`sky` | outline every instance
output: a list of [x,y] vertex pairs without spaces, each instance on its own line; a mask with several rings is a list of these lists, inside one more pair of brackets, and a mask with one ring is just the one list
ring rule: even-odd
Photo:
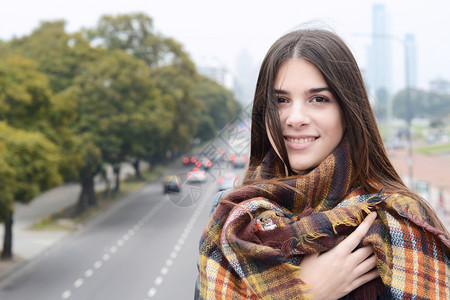
[[[14,0],[0,6],[0,40],[5,40],[30,34],[42,21],[65,20],[67,24],[66,31],[71,32],[94,27],[101,16],[142,12],[153,18],[155,30],[165,36],[172,37],[181,43],[197,64],[211,59],[220,62],[233,72],[237,72],[236,57],[244,51],[249,53],[254,64],[258,66],[271,44],[283,34],[306,23],[313,22],[332,29],[348,43],[362,69],[367,67],[367,49],[371,42],[365,35],[370,33],[372,28],[372,7],[374,3],[384,4],[389,15],[389,33],[402,39],[406,33],[414,33],[417,46],[417,65],[418,87],[428,89],[430,80],[440,78],[450,80],[450,60],[448,56],[450,52],[450,0],[392,0],[388,1],[358,0],[326,0],[322,1],[284,0],[157,0],[79,0],[75,1],[47,0]],[[394,89],[401,89],[404,85],[403,45],[395,40],[392,44],[393,54],[393,73],[392,78]]]

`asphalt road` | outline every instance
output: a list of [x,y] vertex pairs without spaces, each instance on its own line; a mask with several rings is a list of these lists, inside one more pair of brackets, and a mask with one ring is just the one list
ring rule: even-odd
[[[198,243],[209,214],[213,198],[217,190],[217,170],[212,170],[204,184],[184,184],[180,194],[166,195],[162,194],[162,186],[160,182],[145,185],[143,188],[117,203],[75,234],[71,235],[49,252],[35,260],[3,282],[0,287],[0,299],[15,300],[33,299],[37,300],[68,299],[93,300],[116,300],[185,299],[192,299],[197,275]],[[188,169],[176,169],[172,173],[185,174]]]

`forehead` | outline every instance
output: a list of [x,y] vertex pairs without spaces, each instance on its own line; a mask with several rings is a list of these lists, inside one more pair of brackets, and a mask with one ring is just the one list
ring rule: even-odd
[[327,84],[322,74],[318,68],[314,64],[309,61],[305,59],[293,59],[291,58],[282,63],[278,69],[275,77],[274,86],[276,89],[284,87],[303,87],[307,86],[310,87],[327,87]]

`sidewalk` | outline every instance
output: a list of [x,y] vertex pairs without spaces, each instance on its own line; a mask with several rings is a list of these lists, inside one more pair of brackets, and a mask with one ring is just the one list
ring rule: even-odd
[[[69,234],[71,231],[37,231],[29,230],[29,227],[36,223],[36,221],[70,206],[76,203],[81,189],[80,184],[66,184],[48,191],[33,199],[31,203],[27,205],[16,203],[15,206],[13,229],[13,253],[14,257],[12,261],[0,261],[0,281],[7,272],[44,252],[48,248]],[[1,243],[3,243],[4,231],[4,226],[1,227],[0,232]]]
[[[76,183],[62,185],[45,192],[35,198],[27,205],[15,203],[13,221],[13,239],[12,243],[13,257],[12,261],[4,261],[0,260],[0,281],[14,271],[41,254],[57,243],[72,232],[71,230],[49,231],[30,230],[30,226],[34,225],[37,221],[76,204],[81,190],[80,184]],[[123,179],[134,174],[134,170],[132,166],[124,163],[121,168],[121,178]],[[96,191],[101,191],[105,189],[104,181],[96,180],[95,187]],[[0,226],[0,248],[2,250],[4,234],[4,226]],[[108,177],[112,179],[112,170],[108,170]]]

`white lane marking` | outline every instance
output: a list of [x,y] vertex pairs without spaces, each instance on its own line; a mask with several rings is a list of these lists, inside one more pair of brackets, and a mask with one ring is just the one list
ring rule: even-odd
[[[161,201],[136,224],[125,234],[115,243],[119,246],[123,246],[125,242],[135,235],[146,222],[167,202]],[[105,251],[110,252],[102,254],[102,260],[106,262],[110,259],[112,254],[117,253],[118,249],[115,245],[109,248],[105,248]],[[77,288],[81,287],[85,281],[81,278],[74,281],[74,287]],[[72,294],[71,290],[67,290],[61,294],[62,299],[68,299]],[[90,269],[85,271],[84,276],[87,278],[91,277],[94,273],[94,270]],[[94,263],[94,269],[100,269],[103,264],[101,260],[99,260]],[[156,292],[156,288],[154,291],[150,290],[149,295],[151,298]],[[159,284],[162,282],[163,278],[160,278],[161,282]]]
[[85,277],[88,278],[92,276],[94,272],[92,269],[88,269],[85,273]]
[[98,261],[94,263],[94,268],[97,269],[101,268],[103,264],[101,261]]
[[157,290],[157,289],[153,287],[154,288],[152,288],[149,290],[147,295],[151,298],[152,297],[156,294]]
[[159,276],[155,279],[154,284],[157,286],[161,285],[162,281],[163,283],[163,277],[161,276]]
[[68,299],[71,295],[72,294],[70,290],[65,291],[62,295],[62,299]]
[[168,267],[163,267],[160,272],[162,275],[166,275],[167,274],[169,270]]
[[156,278],[154,282],[154,286],[150,288],[147,294],[148,297],[151,298],[155,296],[157,289],[155,286],[160,286],[164,280],[163,276],[167,275],[169,271],[169,267],[173,265],[173,261],[177,256],[177,252],[181,251],[181,247],[184,243],[196,222],[203,208],[208,201],[203,200],[196,209],[192,215],[188,223],[173,249],[173,250],[170,254],[170,258],[167,259],[165,263],[166,266],[161,269],[160,273],[161,275]]
[[80,278],[81,279],[77,279],[74,283],[74,287],[77,288],[78,288],[83,285],[84,281],[84,280]]

